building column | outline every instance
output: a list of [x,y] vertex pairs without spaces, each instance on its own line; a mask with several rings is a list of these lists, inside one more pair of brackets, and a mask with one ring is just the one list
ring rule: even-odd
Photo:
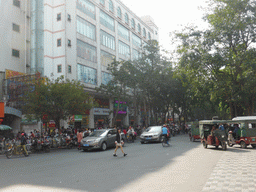
[[92,129],[96,128],[94,126],[94,108],[92,108],[90,109],[89,120],[89,128],[94,128]]
[[109,99],[109,108],[111,113],[109,114],[110,124],[110,128],[112,126],[113,114],[114,104],[114,100],[113,99]]

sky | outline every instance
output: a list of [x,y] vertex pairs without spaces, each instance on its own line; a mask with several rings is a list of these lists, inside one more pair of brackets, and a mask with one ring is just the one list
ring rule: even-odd
[[176,30],[180,30],[188,24],[194,24],[197,26],[205,26],[205,25],[202,19],[204,12],[202,9],[200,11],[199,7],[206,7],[206,0],[157,0],[159,1],[151,0],[121,0],[127,7],[139,17],[147,15],[150,15],[159,29],[159,42],[162,47],[168,50],[171,50],[171,45],[170,40],[169,33]]

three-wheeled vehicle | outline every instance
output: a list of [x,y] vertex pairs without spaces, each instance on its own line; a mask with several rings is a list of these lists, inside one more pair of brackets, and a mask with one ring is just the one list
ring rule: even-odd
[[230,123],[231,124],[230,129],[228,135],[228,145],[231,147],[236,144],[240,145],[243,148],[247,148],[248,144],[252,146],[252,148],[256,148],[256,116],[243,116],[239,117],[234,117]]
[[227,143],[226,145],[227,139],[227,134],[225,130],[222,130],[218,129],[220,124],[224,124],[223,125],[227,123],[227,121],[223,120],[201,120],[203,121],[199,121],[199,129],[201,140],[205,149],[209,145],[211,145],[216,147],[217,149],[220,145],[224,151],[225,150],[227,149]]
[[200,136],[199,130],[199,126],[198,121],[191,123],[190,126],[189,135],[190,141],[194,142],[196,140],[201,139]]

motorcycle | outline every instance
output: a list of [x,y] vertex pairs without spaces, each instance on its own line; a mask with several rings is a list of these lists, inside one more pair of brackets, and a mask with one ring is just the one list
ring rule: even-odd
[[26,158],[28,156],[24,150],[22,145],[21,145],[15,140],[11,140],[13,141],[6,144],[7,150],[5,152],[6,157],[9,159],[14,155],[19,155],[19,156],[23,154]]
[[31,148],[31,152],[42,152],[40,151],[46,152],[50,152],[50,144],[48,140],[47,139],[43,140],[43,139],[41,140],[37,138],[36,137],[33,141],[32,139]]

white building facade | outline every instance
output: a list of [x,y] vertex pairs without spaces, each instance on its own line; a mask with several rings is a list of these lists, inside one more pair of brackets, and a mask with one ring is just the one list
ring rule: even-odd
[[[110,75],[107,70],[107,66],[115,56],[117,60],[128,60],[138,58],[141,47],[144,42],[153,39],[158,40],[158,28],[154,23],[152,18],[148,16],[141,18],[137,16],[119,0],[26,0],[22,1],[16,0],[8,0],[8,3],[2,0],[0,6],[1,10],[0,14],[4,20],[4,25],[0,24],[0,31],[1,37],[4,37],[4,41],[8,41],[9,49],[1,46],[1,55],[3,52],[8,56],[3,60],[1,60],[0,71],[7,69],[33,74],[38,71],[44,76],[54,79],[63,75],[65,78],[78,80],[85,84],[87,91],[94,92],[95,87],[105,84],[109,81]],[[10,28],[10,22],[17,23],[20,27],[20,33],[11,31],[11,34],[2,34],[3,28]],[[95,118],[99,110],[92,109],[89,116],[89,127],[95,127]],[[18,59],[11,55],[11,49],[20,50]],[[110,101],[108,105],[103,105],[104,109],[112,109],[115,101]],[[3,4],[12,8],[13,11],[9,13],[7,9],[3,9]],[[109,114],[104,110],[101,115],[107,116]],[[126,116],[125,124],[130,123]],[[19,7],[12,4],[19,2]],[[105,103],[107,102],[99,101]]]

